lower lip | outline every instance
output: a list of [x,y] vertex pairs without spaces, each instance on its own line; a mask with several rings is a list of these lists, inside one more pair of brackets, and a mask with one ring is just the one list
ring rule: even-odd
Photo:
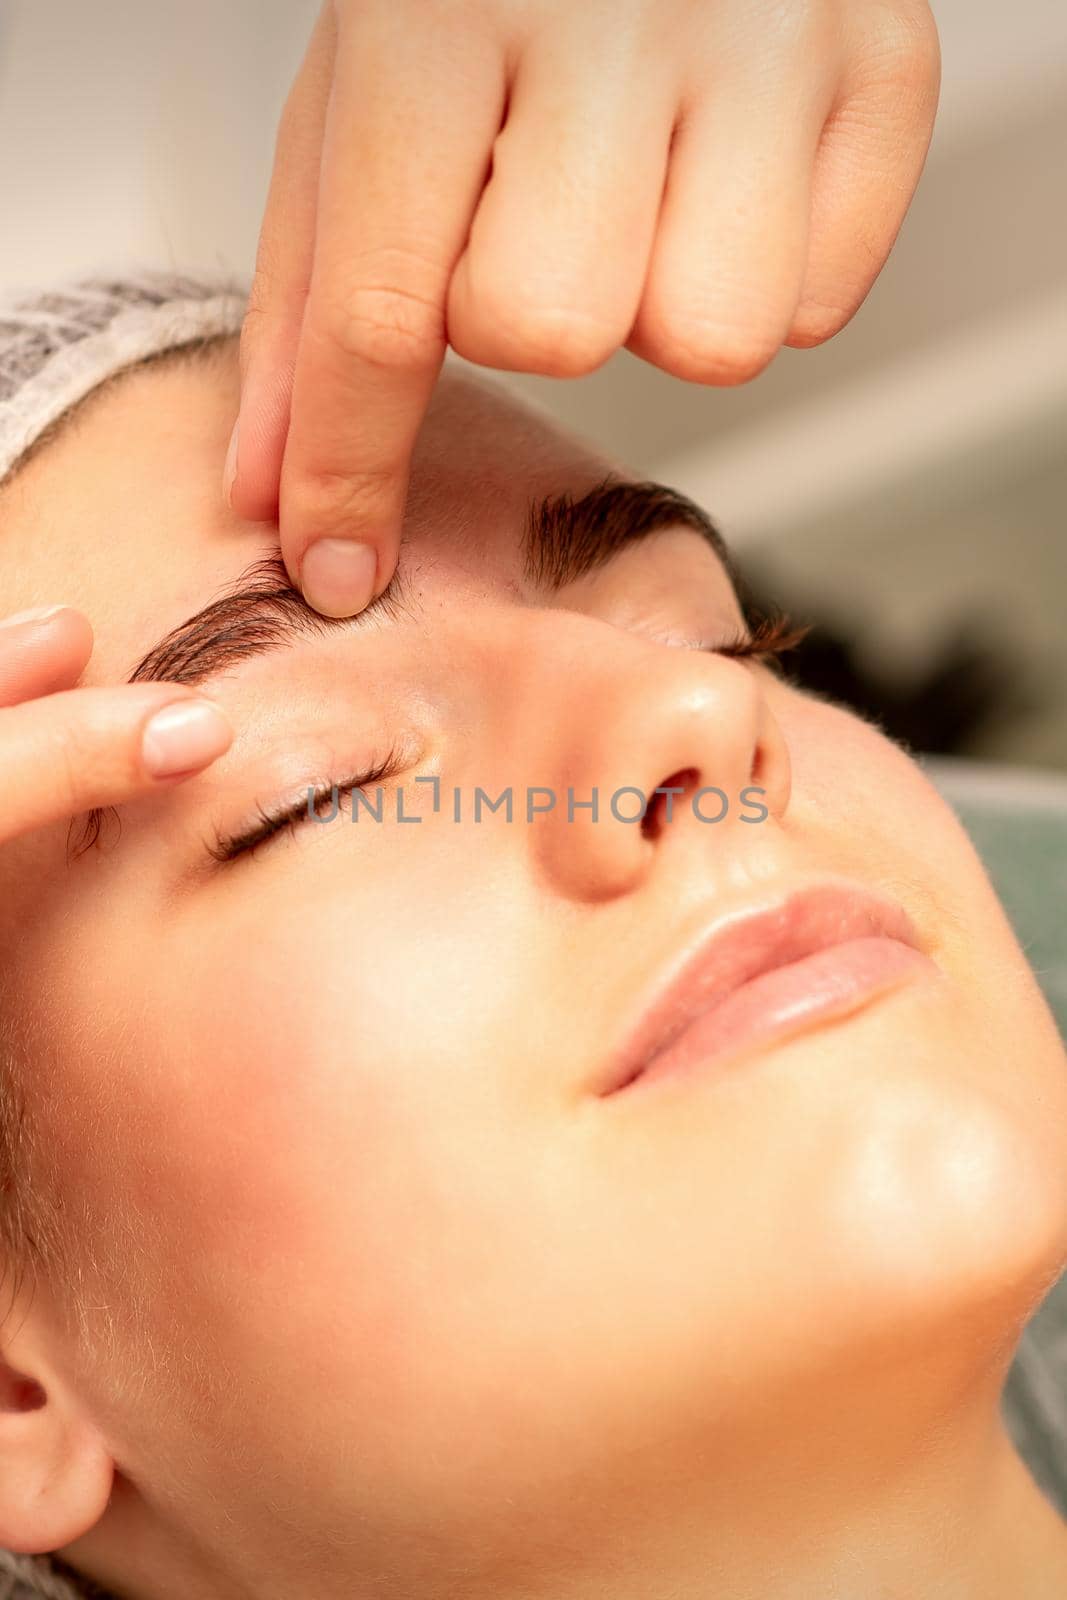
[[708,1066],[751,1048],[802,1032],[815,1024],[853,1012],[877,995],[934,968],[931,960],[913,947],[888,936],[869,936],[842,942],[751,978],[710,1009],[697,1015],[661,1054],[656,1055],[630,1082],[644,1081]]

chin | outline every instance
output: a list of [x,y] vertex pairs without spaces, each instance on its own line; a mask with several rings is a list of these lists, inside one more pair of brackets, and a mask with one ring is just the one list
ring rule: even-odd
[[937,1089],[928,1082],[879,1106],[879,1127],[857,1141],[848,1182],[839,1189],[840,1206],[827,1226],[833,1241],[828,1296],[838,1295],[858,1339],[880,1340],[883,1329],[893,1329],[897,1347],[921,1350],[926,1340],[967,1338],[960,1350],[979,1362],[1018,1332],[1067,1264],[1067,1151],[1054,1152],[1032,1124],[1023,1124],[1005,1106],[955,1083],[946,1089],[943,1079]]

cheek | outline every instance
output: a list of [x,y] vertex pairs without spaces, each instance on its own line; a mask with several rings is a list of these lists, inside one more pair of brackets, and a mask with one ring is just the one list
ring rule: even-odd
[[858,716],[792,691],[780,690],[773,706],[789,746],[793,779],[792,807],[803,816],[804,825],[841,839],[844,847],[861,841],[865,849],[875,849],[878,860],[890,860],[925,842],[938,854],[947,831],[954,828],[950,816],[914,761],[898,746]]
[[912,913],[935,958],[960,985],[974,1014],[983,1014],[1001,1045],[1012,1038],[1012,1028],[1022,1030],[1015,1038],[1016,1053],[1023,1038],[1039,1035],[1038,1056],[1063,1056],[1057,1039],[1049,1039],[1049,1012],[1008,917],[971,840],[955,814],[911,757],[871,726],[846,713],[798,698],[787,733],[794,758],[794,805],[802,828],[848,870],[895,893]]
[[[127,966],[114,996],[98,985],[92,1037],[84,1033],[85,1057],[65,1065],[64,1099],[76,1099],[79,1113],[62,1131],[64,1183],[84,1199],[102,1298],[113,1307],[127,1353],[148,1342],[159,1358],[158,1387],[180,1376],[179,1417],[196,1417],[198,1401],[214,1410],[222,1442],[231,1428],[255,1442],[263,1419],[265,1452],[291,1393],[305,1414],[283,1426],[329,1429],[349,1407],[370,1431],[398,1410],[406,1390],[427,1291],[410,1286],[432,1207],[433,1170],[419,1146],[444,1138],[442,1127],[413,1122],[419,1106],[393,1090],[406,1064],[378,1003],[386,956],[365,959],[339,942],[323,953],[263,928],[260,942],[233,950],[203,942],[197,955],[157,948],[150,971]],[[108,1368],[107,1381],[122,1377],[124,1364]],[[135,1432],[133,1450],[150,1445]]]
[[902,900],[938,953],[948,952],[958,976],[976,972],[990,956],[1002,959],[1015,940],[974,848],[953,812],[910,756],[876,728],[851,714],[788,690],[775,708],[789,744],[793,774],[793,790],[787,827],[794,830],[802,846],[822,864],[879,885]]
[[[316,925],[337,930],[314,940],[282,917],[238,922],[198,918],[182,928],[164,927],[156,939],[121,940],[94,926],[91,941],[57,964],[51,988],[64,996],[63,1016],[50,1018],[54,1085],[56,1164],[71,1192],[85,1199],[94,1254],[118,1304],[149,1320],[163,1345],[206,1326],[234,1345],[268,1330],[275,1319],[293,1326],[293,1273],[298,1271],[307,1307],[329,1290],[367,1321],[367,1338],[384,1302],[350,1292],[357,1281],[386,1285],[390,1250],[403,1250],[405,1164],[399,1158],[412,1144],[412,1104],[394,1090],[405,1078],[407,1049],[418,1063],[428,1036],[418,1037],[427,1010],[412,1008],[409,1038],[399,1025],[403,999],[391,987],[390,970],[405,967],[394,937],[382,936],[363,949],[344,920],[326,915]],[[108,953],[101,967],[84,959],[88,948]]]
[[328,1279],[340,1259],[388,1274],[380,1240],[403,1228],[402,1181],[410,1182],[420,1107],[410,1084],[427,1069],[436,1007],[405,958],[405,944],[386,925],[369,941],[353,915],[319,905],[314,920],[322,934],[262,924],[255,942],[237,941],[238,955],[213,944],[183,970],[196,1004],[188,1015],[184,994],[168,979],[154,992],[151,1007],[166,1073],[141,1089],[141,1112],[166,1130],[172,1158],[168,1210],[177,1216],[176,1198],[196,1228],[207,1283],[240,1269],[250,1282],[283,1284],[290,1262],[305,1262],[311,1282]]
[[865,1120],[866,1135],[846,1144],[863,1159],[849,1167],[843,1189],[855,1219],[845,1237],[865,1238],[871,1251],[862,1258],[910,1273],[932,1299],[947,1278],[941,1263],[951,1261],[978,1284],[1027,1283],[1028,1259],[1039,1277],[1067,1246],[1067,1060],[1048,1007],[984,867],[957,817],[911,758],[867,723],[831,707],[792,694],[779,714],[794,758],[793,817],[806,848],[842,871],[882,885],[906,904],[947,978],[936,1004],[910,1018],[894,1056],[899,1069],[887,1082],[876,1117]]
[[[520,895],[501,889],[501,872],[486,871],[472,887],[469,856],[451,844],[452,829],[431,858],[420,845],[411,863],[384,834],[373,861],[361,863],[320,840],[321,866],[309,850],[295,920],[281,874],[263,875],[262,888],[196,909],[109,965],[110,978],[75,961],[64,976],[73,1009],[94,1018],[74,1092],[85,1109],[69,1150],[103,1219],[132,1215],[131,1233],[151,1241],[152,1297],[168,1337],[168,1317],[225,1330],[223,1338],[292,1338],[305,1317],[309,1329],[344,1325],[361,1348],[389,1346],[398,1362],[443,1266],[470,1250],[470,1219],[457,1195],[457,1172],[499,1191],[500,1171],[517,1156],[504,1131],[508,1076],[496,1070],[526,977]],[[293,1307],[293,1268],[300,1270],[301,1304]],[[121,1270],[124,1295],[138,1292],[127,1269]],[[103,1135],[86,1139],[87,1121]]]

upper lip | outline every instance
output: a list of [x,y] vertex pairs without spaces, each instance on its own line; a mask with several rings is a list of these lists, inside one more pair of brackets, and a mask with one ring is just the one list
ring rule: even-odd
[[827,947],[856,938],[882,935],[922,948],[911,917],[895,899],[850,881],[825,879],[796,889],[756,908],[744,907],[721,916],[694,941],[688,943],[646,994],[609,1065],[606,1084],[597,1091],[605,1095],[623,1087],[672,1044],[694,1018],[708,1011],[728,994],[753,977]]

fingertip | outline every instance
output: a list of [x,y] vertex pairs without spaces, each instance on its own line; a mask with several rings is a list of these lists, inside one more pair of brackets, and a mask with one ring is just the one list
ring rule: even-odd
[[0,619],[0,705],[6,706],[72,685],[79,678],[92,654],[94,642],[92,627],[87,617],[73,606],[61,604],[36,608]]
[[304,553],[299,575],[300,586],[307,604],[327,617],[344,618],[356,615],[363,611],[377,593],[378,555],[373,546],[361,541],[324,536],[312,542]]
[[70,609],[62,603],[48,606],[36,607],[13,613],[0,619],[0,627],[6,628],[13,627],[21,627],[28,624],[36,624],[49,623],[62,612]]
[[64,603],[32,608],[0,618],[0,636],[5,642],[32,643],[43,641],[50,643],[57,639],[84,645],[87,650],[91,650],[93,639],[92,629],[87,617],[75,607]]
[[141,742],[142,761],[147,774],[156,779],[176,778],[203,770],[227,750],[235,737],[232,724],[213,700],[198,696],[169,703],[149,717],[142,731]]

